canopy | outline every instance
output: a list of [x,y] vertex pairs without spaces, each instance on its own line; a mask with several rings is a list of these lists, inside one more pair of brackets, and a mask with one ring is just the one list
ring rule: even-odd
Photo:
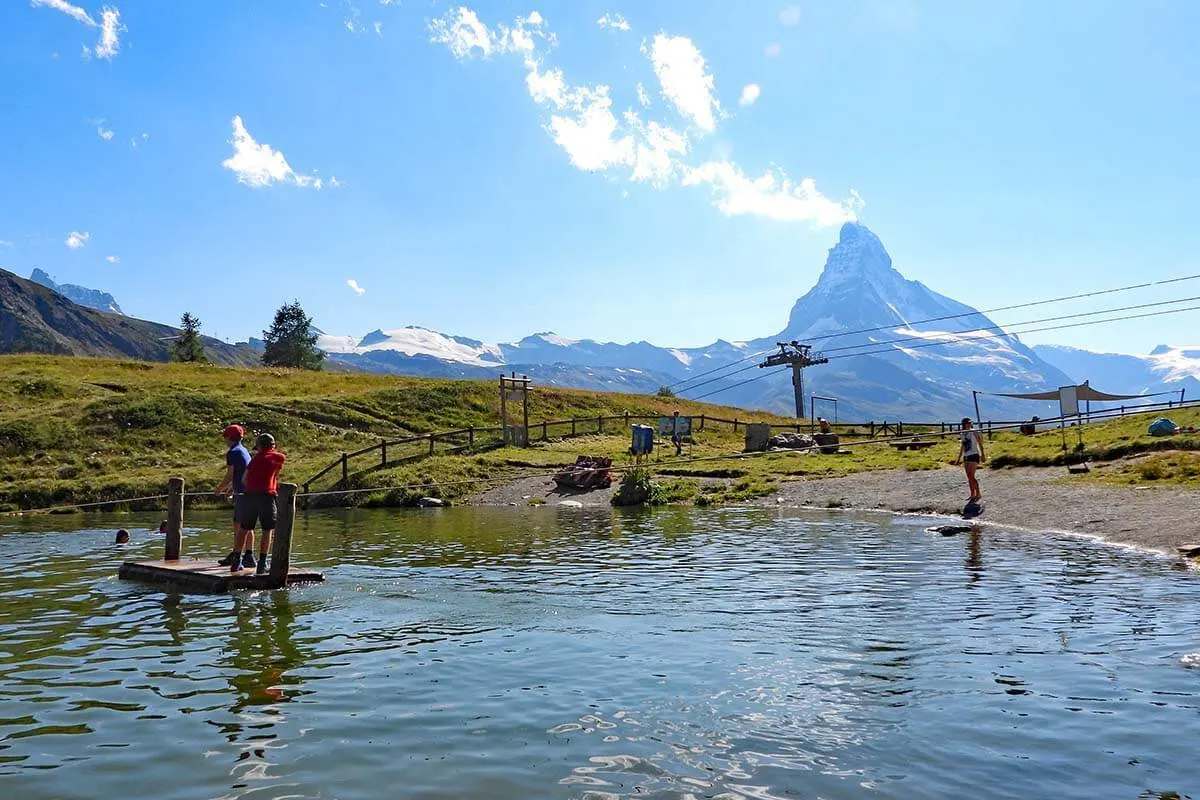
[[[1097,391],[1085,383],[1074,387],[1062,387],[1067,389],[1074,388],[1076,392],[1076,399],[1086,401],[1114,401],[1154,396],[1164,394],[1171,394],[1175,392],[1163,392],[1152,394],[1114,394]],[[1062,395],[1061,388],[1053,391],[1034,393],[1017,393],[1009,394],[1005,393],[993,394],[997,396],[1020,399],[1052,401],[1059,400]]]

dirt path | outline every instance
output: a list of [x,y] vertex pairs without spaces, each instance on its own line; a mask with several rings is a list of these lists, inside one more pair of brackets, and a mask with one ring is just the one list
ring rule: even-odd
[[[986,507],[981,522],[1040,530],[1067,531],[1171,553],[1181,544],[1200,541],[1200,491],[1175,487],[1128,487],[1071,482],[1062,468],[1034,469],[984,470],[979,473]],[[890,471],[862,473],[839,478],[788,482],[777,495],[756,501],[755,505],[828,507],[836,505],[903,512],[958,515],[967,496],[965,478],[960,468],[946,468],[920,472]]]

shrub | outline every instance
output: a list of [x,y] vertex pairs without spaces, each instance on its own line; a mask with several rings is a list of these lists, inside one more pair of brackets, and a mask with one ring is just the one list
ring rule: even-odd
[[648,468],[640,467],[627,471],[624,475],[617,491],[613,496],[611,501],[614,506],[631,506],[647,504],[654,505],[664,503],[662,489],[653,480],[653,474]]

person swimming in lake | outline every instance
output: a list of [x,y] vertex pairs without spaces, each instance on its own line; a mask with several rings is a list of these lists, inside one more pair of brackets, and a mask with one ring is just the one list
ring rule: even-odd
[[128,531],[124,529],[121,529],[116,532],[115,544],[125,544],[130,542],[130,535]]
[[960,453],[954,464],[963,464],[967,476],[970,494],[969,502],[978,503],[981,499],[981,490],[976,476],[976,472],[980,464],[987,462],[982,438],[977,430],[973,429],[972,419],[963,417],[960,441]]

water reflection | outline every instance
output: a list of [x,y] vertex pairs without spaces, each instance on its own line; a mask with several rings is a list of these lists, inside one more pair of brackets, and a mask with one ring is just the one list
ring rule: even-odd
[[[764,509],[664,510],[522,508],[395,512],[310,512],[297,519],[296,560],[325,569],[329,581],[316,587],[215,597],[166,593],[116,580],[111,525],[64,533],[45,520],[0,533],[0,764],[6,797],[139,796],[151,785],[161,798],[370,796],[447,797],[700,797],[1133,796],[1149,785],[1195,790],[1189,751],[1200,733],[1200,688],[1179,657],[1195,651],[1196,576],[1172,571],[1161,561],[1075,541],[988,529],[956,539],[927,535],[922,521]],[[227,543],[223,515],[193,515],[187,551],[220,554]],[[121,518],[135,554],[158,550],[135,518]]]

